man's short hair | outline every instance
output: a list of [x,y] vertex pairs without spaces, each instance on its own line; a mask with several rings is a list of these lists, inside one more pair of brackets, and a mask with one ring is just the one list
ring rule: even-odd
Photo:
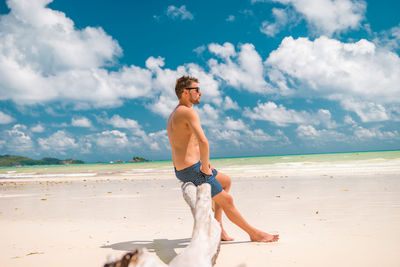
[[183,91],[185,88],[190,87],[192,82],[194,82],[198,83],[198,79],[190,76],[183,76],[176,80],[175,91],[178,98],[179,99],[181,98]]

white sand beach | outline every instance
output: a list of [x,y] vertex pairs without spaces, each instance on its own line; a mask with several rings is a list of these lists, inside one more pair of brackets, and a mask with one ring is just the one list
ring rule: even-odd
[[[400,267],[400,155],[387,159],[379,156],[344,160],[318,160],[281,157],[278,161],[263,164],[261,159],[228,161],[218,160],[211,161],[217,169],[230,175],[233,180],[232,193],[237,207],[251,224],[268,232],[281,234],[279,243],[250,243],[248,236],[225,218],[225,226],[228,233],[236,239],[231,242],[223,242],[216,266],[269,266],[274,267],[309,266],[371,266]],[[193,225],[192,216],[181,195],[180,184],[174,175],[171,163],[128,164],[73,168],[64,167],[47,170],[42,168],[12,168],[0,170],[0,267],[23,266],[102,266],[109,256],[119,256],[138,247],[146,247],[167,263],[189,243]]]

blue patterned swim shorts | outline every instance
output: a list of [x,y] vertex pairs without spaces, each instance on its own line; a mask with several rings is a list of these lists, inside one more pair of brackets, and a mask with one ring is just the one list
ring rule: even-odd
[[216,176],[218,172],[216,169],[212,170],[212,175],[207,175],[200,171],[201,162],[199,160],[199,162],[193,165],[179,171],[175,170],[176,177],[184,183],[189,182],[191,182],[198,186],[204,183],[209,183],[211,186],[211,196],[213,197],[221,192],[223,189],[220,183],[217,181]]

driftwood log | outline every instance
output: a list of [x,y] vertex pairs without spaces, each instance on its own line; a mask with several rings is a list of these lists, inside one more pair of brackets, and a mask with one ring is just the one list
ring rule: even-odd
[[[182,185],[183,197],[191,209],[194,219],[194,226],[191,241],[189,245],[169,263],[168,267],[210,267],[214,265],[219,252],[221,237],[221,229],[219,224],[215,219],[212,211],[211,188],[209,184],[205,183],[197,187],[191,182]],[[167,267],[159,258],[148,252],[146,248],[140,248],[125,254],[121,259],[104,265],[104,267]]]

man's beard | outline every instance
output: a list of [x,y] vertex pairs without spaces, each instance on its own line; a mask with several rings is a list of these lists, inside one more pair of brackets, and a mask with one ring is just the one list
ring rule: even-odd
[[197,99],[193,99],[191,96],[190,101],[193,105],[197,105],[200,104],[200,97]]

